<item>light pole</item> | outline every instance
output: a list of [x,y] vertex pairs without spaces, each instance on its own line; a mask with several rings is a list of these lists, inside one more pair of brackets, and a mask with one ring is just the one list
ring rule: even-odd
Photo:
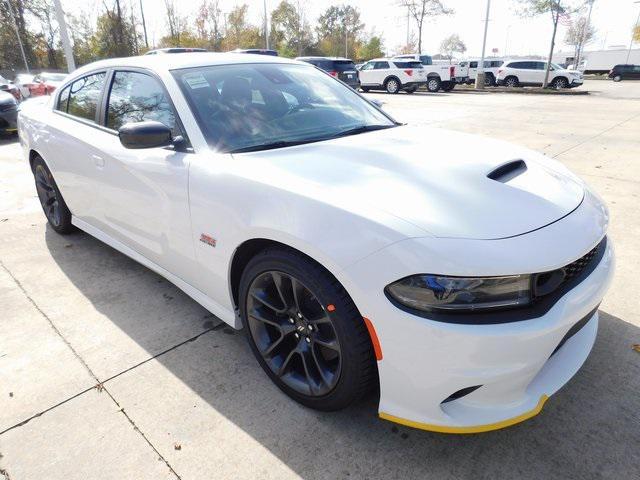
[[586,39],[590,26],[590,21],[595,0],[590,0],[589,3],[590,3],[589,10],[586,22],[583,26],[582,32],[581,33],[580,42],[578,46],[576,58],[574,60],[574,64],[575,70],[579,69],[581,55]]
[[73,56],[73,52],[69,38],[66,21],[65,20],[60,0],[54,0],[55,7],[58,24],[59,25],[61,41],[63,45],[67,66],[68,72],[72,72],[75,68],[75,62]]
[[491,0],[487,0],[487,5],[485,19],[485,24],[483,40],[481,59],[479,63],[476,76],[475,89],[483,89],[485,85],[485,77],[484,68],[485,52],[487,35],[489,18]]
[[265,42],[265,47],[268,51],[269,47],[269,43],[268,24],[267,7],[266,0],[264,0],[263,4],[264,6],[264,22]]
[[27,73],[29,73],[29,68],[24,49],[20,36],[18,26],[13,12],[13,8],[9,0],[6,0],[6,2],[13,25],[19,46],[25,67]]
[[[631,39],[627,55],[626,62],[624,62],[628,65],[632,47],[634,42],[634,36],[635,30],[638,25],[640,21],[640,12],[639,10],[638,16],[634,25],[634,28],[632,32]],[[640,3],[640,0],[634,2],[634,4],[636,4]]]
[[508,25],[506,29],[505,46],[503,52],[503,56],[506,57],[507,57],[507,52],[509,39],[510,31],[512,25]]

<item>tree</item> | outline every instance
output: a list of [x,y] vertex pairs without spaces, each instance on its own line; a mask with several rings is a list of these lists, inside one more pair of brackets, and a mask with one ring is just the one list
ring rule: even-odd
[[358,9],[350,5],[344,5],[340,6],[330,6],[319,18],[317,24],[316,31],[318,39],[318,46],[323,55],[334,56],[344,56],[350,58],[354,57],[359,44],[364,26],[360,19],[360,13]]
[[27,27],[27,18],[29,15],[29,8],[31,4],[29,0],[0,0],[0,68],[10,70],[23,69],[24,65],[20,50],[17,44],[16,34],[11,15],[11,11],[16,22],[19,36],[22,42],[27,62],[30,67],[38,67],[37,59],[35,54],[34,47],[37,42],[35,36]]
[[92,46],[92,39],[95,33],[89,21],[89,16],[83,12],[77,15],[67,15],[68,19],[68,26],[73,45],[74,57],[76,65],[81,66],[91,62],[96,58]]
[[636,42],[640,42],[640,25],[635,25],[637,26],[634,26],[632,34],[633,34],[633,41]]
[[223,36],[222,30],[220,0],[203,0],[199,8],[195,21],[196,30],[198,39],[202,42],[203,46],[209,48],[214,51],[220,50]]
[[384,56],[384,52],[382,48],[382,37],[372,34],[368,39],[360,44],[358,50],[357,48],[356,57],[357,59],[366,61],[375,58],[382,57]]
[[245,4],[234,7],[227,17],[226,35],[223,41],[223,50],[231,50],[237,48],[260,48],[263,44],[263,38],[261,34],[261,30],[257,27],[249,23],[247,19],[248,5]]
[[443,40],[440,46],[440,53],[444,55],[451,61],[455,53],[459,53],[463,54],[468,49],[464,43],[460,38],[458,34],[453,34],[443,39]]
[[554,50],[558,23],[561,17],[566,17],[575,9],[570,7],[567,0],[517,0],[523,7],[521,14],[523,16],[535,16],[543,14],[549,14],[551,18],[553,26],[553,30],[550,48],[543,85],[543,88],[547,88],[552,58]]
[[446,7],[441,0],[399,0],[399,4],[403,7],[407,8],[410,16],[415,20],[418,30],[417,53],[422,53],[422,34],[424,22],[427,17],[431,18],[443,15],[449,15],[454,13],[454,11]]
[[307,52],[313,45],[313,39],[309,25],[305,18],[305,13],[301,1],[297,0],[295,4],[287,0],[283,0],[271,14],[270,43],[273,47],[278,50],[280,55],[290,57],[300,56]]
[[97,17],[95,34],[91,40],[91,49],[96,58],[106,58],[130,56],[134,54],[137,48],[137,34],[134,25],[128,20],[124,10],[121,5],[119,0],[116,0],[114,4],[110,7],[104,1],[103,5],[106,11]]
[[580,55],[583,50],[584,46],[592,42],[595,36],[596,30],[588,21],[587,17],[579,17],[567,30],[564,41],[568,45],[574,47],[574,64],[576,69],[578,69],[580,60]]

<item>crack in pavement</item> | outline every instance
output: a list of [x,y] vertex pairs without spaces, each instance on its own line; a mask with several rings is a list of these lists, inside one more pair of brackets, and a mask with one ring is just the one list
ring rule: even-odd
[[[101,382],[98,377],[75,349],[59,330],[48,316],[31,297],[21,283],[5,265],[0,259],[0,266],[11,278],[32,305],[42,316],[53,330],[61,339],[96,382],[96,386],[87,389],[19,423],[0,432],[0,435],[26,424],[31,420],[39,417],[45,413],[99,386],[107,394],[134,429],[138,432],[145,441],[165,464],[173,475],[179,480],[181,480],[180,476],[173,468],[168,461],[150,441],[144,433],[139,428],[107,388],[103,387],[105,382]],[[193,338],[179,344],[124,371],[109,378],[110,380],[169,351],[183,344],[191,341],[213,329],[211,328]],[[8,479],[6,472],[3,469],[0,473]]]

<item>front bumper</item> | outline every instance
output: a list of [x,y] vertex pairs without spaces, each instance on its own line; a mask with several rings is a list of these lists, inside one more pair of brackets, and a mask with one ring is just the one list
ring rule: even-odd
[[[371,261],[390,278],[401,278],[400,271],[410,264],[422,271],[423,259],[430,259],[434,252],[431,246],[442,242],[462,259],[459,268],[444,255],[451,268],[449,275],[479,275],[471,259],[485,263],[485,275],[523,273],[551,270],[567,264],[593,248],[606,233],[606,215],[596,222],[594,211],[602,205],[591,195],[587,195],[583,205],[570,215],[552,225],[520,237],[493,241],[483,241],[424,238],[399,242],[376,254],[377,258],[354,265],[348,270],[364,288],[364,292],[355,286],[348,288],[362,313],[374,325],[382,351],[382,359],[378,363],[380,383],[379,417],[416,428],[447,433],[474,433],[503,428],[525,420],[537,414],[548,397],[559,389],[575,374],[586,359],[595,341],[598,325],[597,309],[613,277],[615,261],[611,242],[607,241],[602,257],[588,276],[557,300],[551,307],[536,318],[493,324],[457,324],[431,320],[398,309],[383,295],[376,295],[369,289],[380,282],[370,270]],[[444,402],[457,392],[479,386],[475,391],[450,401]],[[548,255],[541,263],[541,251]]]

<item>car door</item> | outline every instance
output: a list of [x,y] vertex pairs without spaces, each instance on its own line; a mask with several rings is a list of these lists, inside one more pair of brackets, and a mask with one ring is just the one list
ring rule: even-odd
[[375,62],[370,61],[362,66],[359,73],[361,85],[373,85],[375,84],[374,80],[376,73],[374,69]]
[[376,61],[374,66],[373,73],[374,71],[373,80],[374,85],[382,85],[387,77],[390,67],[389,62],[385,61]]
[[171,128],[175,136],[185,135],[170,98],[159,78],[145,70],[128,69],[113,71],[108,82],[103,110],[104,128],[95,134],[94,143],[102,153],[94,159],[94,169],[99,181],[99,215],[100,229],[114,239],[122,243],[156,264],[187,281],[187,272],[193,271],[194,255],[188,198],[188,170],[191,153],[170,147],[163,147],[140,149],[126,149],[118,139],[118,129],[125,124],[150,120],[161,122]]
[[46,141],[41,143],[45,150],[40,152],[52,171],[67,204],[74,217],[91,224],[97,223],[96,210],[98,199],[96,195],[97,187],[93,159],[101,153],[94,143],[95,134],[99,132],[98,123],[98,114],[107,75],[106,71],[98,71],[79,78],[62,89],[56,100],[48,130],[43,129],[42,134],[47,134]]

